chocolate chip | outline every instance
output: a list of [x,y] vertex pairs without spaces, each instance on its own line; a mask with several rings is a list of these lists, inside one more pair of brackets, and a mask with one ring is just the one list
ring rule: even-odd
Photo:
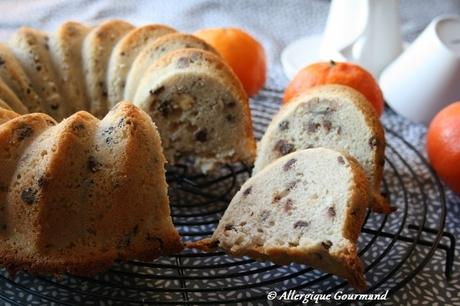
[[320,124],[319,123],[315,123],[310,121],[308,124],[307,129],[308,133],[315,133],[320,126]]
[[293,181],[291,182],[286,185],[286,189],[289,191],[293,189],[297,184],[297,181]]
[[42,188],[45,187],[48,182],[48,181],[45,175],[42,175],[37,181],[37,183],[38,187]]
[[261,221],[266,221],[270,215],[270,211],[266,210],[265,210],[260,213],[260,217]]
[[229,101],[231,102],[227,102],[225,105],[225,107],[230,108],[234,108],[236,106],[236,102],[234,101]]
[[284,171],[288,171],[292,166],[293,165],[295,164],[297,160],[293,158],[291,159],[290,159],[283,165],[283,169]]
[[289,129],[289,121],[283,120],[285,121],[280,122],[279,125],[279,129],[282,131]]
[[186,68],[190,65],[191,61],[190,58],[186,57],[182,57],[177,60],[176,65],[177,68],[182,69]]
[[125,119],[123,116],[119,121],[117,125],[119,127],[117,128],[122,128],[125,124]]
[[161,102],[158,107],[158,111],[160,112],[163,117],[167,117],[171,111],[171,101],[169,100],[165,100]]
[[252,190],[252,186],[251,186],[247,188],[243,191],[243,195],[246,196],[250,194],[251,194]]
[[111,127],[106,128],[108,129],[103,130],[102,135],[104,136],[108,134],[110,134],[108,135],[112,134],[115,128],[111,126]]
[[59,109],[59,104],[51,104],[50,106],[52,110],[56,110]]
[[17,128],[15,131],[17,134],[17,139],[18,141],[22,141],[26,138],[30,137],[33,133],[33,129],[29,126],[24,124]]
[[372,136],[371,138],[370,136],[368,143],[371,149],[375,149],[373,148],[377,147],[378,143],[378,141],[376,137]]
[[278,151],[281,155],[285,155],[294,151],[295,149],[294,145],[293,145],[289,143],[285,140],[279,140],[275,145],[274,150]]
[[94,173],[100,170],[102,166],[102,164],[98,162],[95,158],[96,157],[90,156],[87,162],[87,168],[93,173]]
[[120,52],[120,56],[125,56],[125,52]]
[[111,137],[107,137],[105,140],[106,144],[111,144],[113,140],[113,138]]
[[345,163],[345,161],[343,157],[342,156],[338,156],[337,159],[339,164],[340,164],[344,165]]
[[323,126],[326,131],[326,133],[329,133],[332,127],[332,125],[331,121],[327,120],[324,120],[323,125]]
[[77,132],[81,131],[85,129],[85,125],[82,123],[76,123],[78,124],[74,124],[72,127],[72,129],[76,132]]
[[300,220],[301,221],[296,221],[298,222],[294,223],[293,228],[295,229],[309,226],[310,223],[309,222]]
[[38,191],[29,187],[21,192],[21,198],[23,202],[29,205],[33,205],[36,200],[36,195]]
[[272,198],[272,203],[277,203],[281,200],[282,196],[281,195],[277,193],[278,194],[273,195]]
[[286,201],[284,205],[284,211],[287,213],[289,213],[294,209],[293,200],[289,198],[287,199],[286,200]]
[[334,217],[336,216],[336,211],[334,207],[329,207],[327,212],[329,216],[333,218]]
[[336,131],[337,135],[341,135],[342,130],[341,126],[339,126]]
[[1,56],[0,59],[0,66],[4,65],[6,62]]
[[330,240],[326,240],[321,243],[321,244],[325,249],[329,249],[332,245],[333,244]]
[[226,224],[224,228],[226,231],[234,229],[234,228],[233,224]]
[[207,140],[208,135],[206,129],[201,129],[195,133],[195,139],[200,142],[206,142]]
[[228,122],[235,122],[236,117],[234,116],[236,115],[231,114],[227,114],[225,117]]
[[36,70],[39,71],[41,71],[42,68],[39,64],[37,67],[36,65]]
[[161,86],[159,87],[154,90],[153,89],[149,90],[150,95],[156,96],[162,93],[165,89],[165,87],[163,86]]

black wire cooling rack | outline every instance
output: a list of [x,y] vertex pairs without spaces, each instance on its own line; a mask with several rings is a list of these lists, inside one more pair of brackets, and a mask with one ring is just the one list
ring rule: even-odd
[[[117,263],[108,271],[93,278],[65,275],[58,278],[35,276],[22,273],[11,279],[4,271],[0,272],[0,299],[11,305],[37,304],[76,305],[209,305],[222,304],[267,305],[267,292],[293,290],[298,292],[333,293],[340,290],[346,293],[354,292],[342,279],[299,264],[281,266],[266,262],[258,262],[246,257],[231,257],[222,252],[205,253],[195,250],[187,250],[175,256],[164,257],[152,262],[137,262]],[[365,273],[370,292],[380,293],[388,289],[390,295],[402,288],[425,266],[436,251],[445,251],[445,273],[447,280],[451,276],[454,258],[455,240],[453,235],[444,231],[446,208],[443,187],[425,159],[414,147],[394,131],[386,129],[387,143],[383,191],[398,211],[388,216],[368,212],[359,241],[359,254],[366,266]],[[250,169],[243,165],[225,166],[217,175],[209,176],[193,173],[184,165],[168,169],[167,178],[170,185],[170,197],[173,220],[184,240],[190,241],[211,235],[227,205],[240,186],[250,176]],[[279,96],[279,92],[266,89],[252,104],[256,135],[260,136],[267,122],[278,107],[268,102],[271,95]],[[358,302],[342,301],[343,304]]]

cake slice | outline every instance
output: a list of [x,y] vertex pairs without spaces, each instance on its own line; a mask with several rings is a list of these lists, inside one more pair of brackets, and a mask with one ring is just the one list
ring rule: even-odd
[[288,104],[284,106],[272,120],[258,146],[257,155],[253,173],[257,173],[276,159],[295,150],[319,147],[324,147],[346,152],[355,158],[363,167],[373,191],[370,207],[373,211],[381,213],[390,213],[395,210],[380,194],[380,186],[383,174],[385,142],[384,130],[377,116],[369,103],[363,95],[351,88],[339,85],[324,85],[312,89],[307,92],[296,97]]
[[39,95],[44,103],[44,110],[54,118],[59,120],[64,117],[63,99],[59,89],[61,85],[52,65],[49,49],[49,38],[47,34],[41,31],[27,27],[22,27],[12,35],[9,42],[14,54],[21,64],[30,79],[35,92]]
[[132,100],[139,85],[140,80],[146,71],[154,62],[167,53],[180,49],[186,49],[190,48],[201,49],[212,53],[218,55],[217,51],[203,40],[193,35],[182,33],[174,33],[165,35],[152,42],[143,48],[132,64],[126,81],[126,85],[124,93],[124,98],[128,100]]
[[112,106],[123,100],[126,79],[133,62],[142,49],[151,42],[164,35],[175,32],[173,28],[164,25],[154,24],[150,24],[132,30],[123,37],[115,46],[109,60],[107,80],[109,105]]
[[2,100],[2,105],[0,106],[5,108],[5,104],[9,108],[21,114],[24,114],[28,112],[28,111],[27,107],[23,104],[12,90],[7,86],[5,82],[0,78],[0,100]]
[[[3,63],[0,67],[0,76],[3,81],[14,93],[17,97],[30,112],[46,111],[46,104],[38,95],[33,88],[31,81],[22,67],[21,64],[7,45],[0,43],[0,57]],[[18,108],[18,112],[23,113]]]
[[166,158],[172,164],[182,157],[194,156],[198,169],[205,172],[220,164],[240,161],[251,165],[255,157],[255,141],[253,136],[250,111],[246,95],[239,80],[221,58],[209,52],[198,49],[181,49],[169,53],[162,57],[151,66],[147,70],[142,78],[134,99],[134,103],[149,114],[159,129]]
[[113,48],[120,39],[127,33],[134,28],[134,26],[122,20],[115,19],[106,21],[102,23],[91,31],[84,39],[82,53],[83,68],[87,93],[90,103],[90,112],[98,118],[102,118],[108,111],[108,91],[106,81],[109,59]]
[[238,256],[249,256],[257,259],[268,260],[278,264],[302,263],[345,278],[354,287],[362,291],[366,287],[361,260],[358,256],[356,245],[368,203],[369,187],[366,177],[361,167],[353,158],[333,150],[322,148],[300,150],[278,159],[245,182],[238,193],[233,198],[211,238],[189,244],[189,246],[207,251],[220,247],[230,254]]
[[81,54],[82,47],[84,39],[89,32],[90,28],[82,24],[75,22],[69,21],[62,24],[50,38],[50,50],[51,58],[62,88],[62,93],[67,102],[63,105],[64,109],[64,115],[68,116],[78,111],[84,110],[88,110],[88,103],[86,93]]

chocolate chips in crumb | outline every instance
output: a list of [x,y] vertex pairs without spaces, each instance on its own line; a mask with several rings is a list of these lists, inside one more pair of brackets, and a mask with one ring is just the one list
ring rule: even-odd
[[247,188],[243,191],[243,196],[249,196],[247,195],[251,194],[252,190],[252,186],[251,186]]
[[275,145],[274,150],[278,152],[282,155],[285,155],[290,153],[294,151],[295,149],[294,145],[293,145],[289,143],[285,140],[279,140]]
[[195,139],[200,142],[206,142],[208,138],[208,134],[206,130],[207,129],[201,129],[195,133]]
[[289,159],[283,166],[283,170],[286,171],[290,170],[292,166],[296,163],[297,160],[293,158],[291,159]]
[[156,96],[162,93],[165,89],[165,87],[163,86],[161,86],[153,90],[152,88],[149,92],[150,95],[155,96]]
[[337,159],[339,164],[340,164],[344,165],[345,163],[345,161],[343,157],[342,156],[338,156]]
[[375,149],[378,145],[378,141],[376,137],[372,136],[371,138],[370,136],[368,143],[371,149]]
[[17,135],[17,139],[18,141],[22,141],[26,138],[30,137],[33,133],[33,129],[30,126],[26,125],[21,125],[23,126],[18,127],[15,131]]
[[280,122],[279,125],[279,129],[282,131],[288,130],[289,128],[289,121],[283,120],[285,121]]
[[97,161],[95,157],[91,156],[88,159],[87,163],[87,167],[92,173],[96,173],[98,171],[102,168],[102,164]]
[[328,216],[331,216],[329,217],[334,218],[336,216],[336,212],[335,208],[331,206],[331,207],[328,208],[327,212]]
[[301,228],[309,226],[309,222],[300,220],[298,221],[295,223],[294,223],[293,227],[294,229]]
[[21,192],[21,198],[23,202],[29,205],[30,205],[34,204],[36,200],[37,190],[32,188],[27,188]]
[[321,245],[326,249],[330,249],[330,247],[331,247],[333,243],[329,240],[326,240],[322,242]]

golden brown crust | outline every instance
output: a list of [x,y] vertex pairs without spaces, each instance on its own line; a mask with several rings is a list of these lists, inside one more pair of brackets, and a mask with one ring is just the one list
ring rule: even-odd
[[[1,104],[0,106],[0,124],[1,126],[4,122],[5,123],[10,120],[20,116],[20,115],[11,110],[4,108],[1,107]],[[2,102],[1,99],[0,102]]]
[[0,43],[0,57],[4,60],[4,64],[0,66],[0,76],[5,83],[15,94],[30,112],[35,112],[44,110],[45,104],[34,90],[29,79],[20,63],[7,45]]
[[49,50],[49,37],[45,32],[32,28],[23,26],[13,34],[9,42],[16,57],[19,61],[29,77],[35,90],[39,95],[44,103],[44,110],[54,118],[59,120],[63,118],[63,113],[64,109],[63,105],[64,101],[60,92],[60,84],[52,63]]
[[96,117],[101,118],[105,115],[108,109],[107,86],[106,74],[110,55],[116,43],[127,33],[135,27],[125,21],[117,19],[112,19],[104,22],[89,32],[86,36],[83,43],[82,56],[85,78],[87,94],[90,100],[90,111]]

